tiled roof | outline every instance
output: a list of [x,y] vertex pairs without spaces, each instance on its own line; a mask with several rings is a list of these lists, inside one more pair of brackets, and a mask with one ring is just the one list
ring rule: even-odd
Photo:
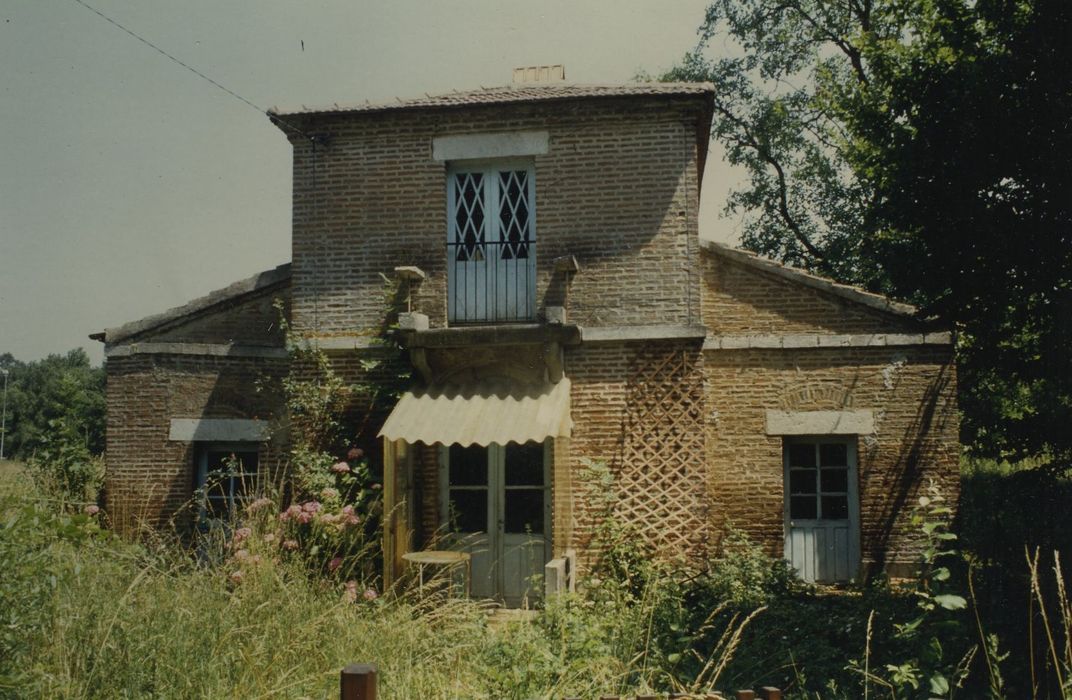
[[480,105],[518,103],[605,97],[660,96],[680,96],[712,94],[714,89],[712,83],[660,82],[611,85],[588,85],[561,83],[539,84],[522,84],[453,92],[385,103],[338,103],[318,107],[302,106],[298,108],[271,107],[269,115],[286,116],[333,113],[363,112],[460,107]]

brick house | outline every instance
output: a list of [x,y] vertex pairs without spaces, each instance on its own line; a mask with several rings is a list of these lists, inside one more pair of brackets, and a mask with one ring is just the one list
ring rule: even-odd
[[[593,559],[592,529],[609,511],[636,527],[638,536],[665,554],[699,560],[713,553],[728,522],[793,564],[807,580],[845,581],[877,569],[906,572],[918,552],[906,510],[929,481],[956,497],[959,452],[953,356],[949,333],[932,329],[905,305],[700,239],[697,212],[712,110],[712,86],[703,83],[592,86],[546,83],[463,92],[380,105],[347,105],[269,113],[293,147],[293,261],[176,309],[93,336],[106,344],[108,384],[107,504],[116,519],[167,522],[223,453],[236,450],[260,471],[281,468],[286,441],[269,437],[268,420],[280,407],[253,387],[258,377],[285,373],[288,361],[272,303],[280,299],[293,329],[325,350],[345,376],[369,350],[365,330],[382,322],[382,275],[401,277],[409,300],[400,336],[415,369],[415,383],[386,419],[370,453],[383,474],[390,519],[385,536],[387,578],[398,575],[406,552],[453,547],[471,553],[473,593],[517,604],[535,573],[586,567]],[[597,494],[585,470],[595,461],[613,476],[612,494]]]

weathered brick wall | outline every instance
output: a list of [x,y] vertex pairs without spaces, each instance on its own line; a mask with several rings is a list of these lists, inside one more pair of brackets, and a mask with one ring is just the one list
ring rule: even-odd
[[958,496],[958,421],[955,399],[955,373],[948,346],[794,350],[718,350],[705,352],[708,465],[712,531],[717,535],[729,520],[780,557],[783,544],[783,486],[782,437],[765,435],[766,409],[801,411],[818,410],[873,409],[876,434],[857,438],[861,523],[861,552],[865,565],[910,564],[918,559],[918,537],[909,524],[909,511],[930,482],[937,484],[952,504]]
[[[300,126],[308,132],[328,134],[330,144],[314,148],[307,140],[294,139],[293,267],[295,324],[299,329],[324,334],[350,334],[375,325],[382,310],[382,273],[390,274],[396,265],[416,265],[430,275],[414,295],[415,308],[429,315],[433,326],[445,326],[447,211],[446,165],[431,158],[432,138],[452,134],[540,129],[550,132],[550,153],[535,157],[538,306],[567,304],[571,320],[585,325],[683,323],[699,319],[696,127],[703,101],[659,98],[592,101],[536,105],[508,105],[437,112],[331,115],[304,118]],[[578,257],[582,270],[574,276],[567,295],[563,273],[553,273],[552,260],[565,254]]]
[[283,303],[284,313],[289,313],[290,289],[287,283],[213,307],[191,317],[185,318],[163,329],[155,329],[123,340],[121,344],[143,341],[150,342],[229,343],[249,345],[280,347],[284,344],[279,314],[274,305],[277,301]]
[[555,552],[575,546],[583,566],[591,566],[599,552],[592,538],[607,512],[596,483],[584,477],[586,460],[604,463],[614,477],[614,497],[609,505],[615,517],[636,527],[639,538],[662,555],[692,557],[706,549],[706,509],[704,483],[702,359],[697,342],[665,341],[591,344],[569,350],[566,356],[566,373],[572,381],[571,410],[574,426],[568,445],[568,458],[560,465],[554,485],[555,529]]
[[[190,502],[195,481],[194,462],[195,443],[169,441],[170,418],[268,418],[277,412],[279,396],[258,393],[254,388],[259,378],[279,375],[284,371],[285,361],[260,358],[211,357],[187,355],[141,355],[110,358],[107,362],[106,498],[108,511],[121,529],[130,530],[140,524],[163,527]],[[262,473],[273,473],[279,465],[280,440],[276,439],[262,447],[260,459]],[[180,527],[188,521],[186,515],[179,518]]]
[[730,335],[791,334],[860,334],[920,332],[920,324],[912,319],[881,313],[838,297],[760,271],[706,251],[702,255],[703,274],[702,309],[703,322],[712,333]]

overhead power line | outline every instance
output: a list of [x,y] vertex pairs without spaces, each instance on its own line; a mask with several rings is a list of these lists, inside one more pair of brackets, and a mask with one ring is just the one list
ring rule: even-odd
[[[76,3],[84,7],[127,34],[180,66],[236,99],[253,108],[262,114],[268,114],[267,110],[259,106],[243,96],[228,88],[212,78],[169,53],[125,26],[82,0],[72,0]],[[276,114],[269,117],[307,138],[312,138],[296,127],[281,119]]]

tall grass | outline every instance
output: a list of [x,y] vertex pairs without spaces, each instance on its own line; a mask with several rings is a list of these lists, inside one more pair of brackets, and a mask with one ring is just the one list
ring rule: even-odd
[[[342,580],[311,572],[301,559],[281,556],[270,532],[256,530],[244,541],[240,576],[236,576],[235,558],[204,557],[164,538],[128,543],[100,528],[97,517],[57,510],[24,481],[7,480],[0,494],[0,588],[7,610],[0,613],[13,634],[0,649],[0,692],[3,696],[64,698],[337,697],[339,669],[353,661],[377,663],[381,670],[381,698],[467,698],[596,696],[671,687],[664,663],[639,664],[651,649],[650,619],[669,591],[655,580],[629,602],[610,594],[599,600],[565,596],[554,602],[534,621],[490,625],[486,608],[475,602],[442,596],[421,597],[404,585],[388,593],[347,590]],[[718,632],[727,642],[708,661],[709,677],[725,666],[742,628],[739,620]]]

